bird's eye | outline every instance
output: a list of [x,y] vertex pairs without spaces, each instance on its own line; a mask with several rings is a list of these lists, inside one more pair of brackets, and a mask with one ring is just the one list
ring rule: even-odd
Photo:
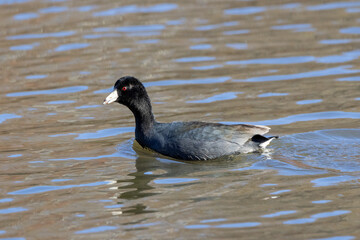
[[124,86],[122,89],[122,91],[126,91],[127,89],[128,88]]

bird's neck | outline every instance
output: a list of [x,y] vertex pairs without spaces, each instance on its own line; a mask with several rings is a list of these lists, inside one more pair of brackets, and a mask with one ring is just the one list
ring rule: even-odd
[[130,107],[130,109],[133,113],[135,120],[136,125],[135,134],[137,139],[139,138],[143,139],[149,133],[156,121],[152,112],[152,108],[149,99],[141,99],[137,104]]

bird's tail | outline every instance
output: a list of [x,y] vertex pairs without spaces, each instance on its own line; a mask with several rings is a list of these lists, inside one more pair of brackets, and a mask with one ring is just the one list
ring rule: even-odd
[[277,136],[273,136],[267,137],[257,134],[258,135],[254,135],[251,140],[254,142],[256,142],[259,146],[259,147],[263,149],[267,147],[266,146],[274,139],[276,139],[279,137]]

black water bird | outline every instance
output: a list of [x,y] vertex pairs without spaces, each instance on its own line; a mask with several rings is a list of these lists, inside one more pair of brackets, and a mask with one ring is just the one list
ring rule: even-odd
[[114,91],[107,96],[103,104],[109,104],[113,102],[117,102],[126,106],[131,110],[135,118],[136,125],[135,132],[135,139],[142,147],[151,149],[166,156],[183,160],[206,160],[213,159],[228,155],[261,151],[276,137],[266,137],[262,135],[268,132],[270,128],[266,126],[242,124],[232,125],[228,125],[217,123],[197,122],[199,121],[183,122],[160,123],[155,120],[152,110],[150,99],[145,88],[141,82],[134,77],[129,76],[125,76],[116,81],[114,87]]

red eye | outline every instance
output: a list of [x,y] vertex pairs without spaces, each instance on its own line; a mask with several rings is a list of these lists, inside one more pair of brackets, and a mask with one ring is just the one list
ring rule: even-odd
[[122,90],[122,91],[126,91],[127,89],[127,87],[123,87]]

